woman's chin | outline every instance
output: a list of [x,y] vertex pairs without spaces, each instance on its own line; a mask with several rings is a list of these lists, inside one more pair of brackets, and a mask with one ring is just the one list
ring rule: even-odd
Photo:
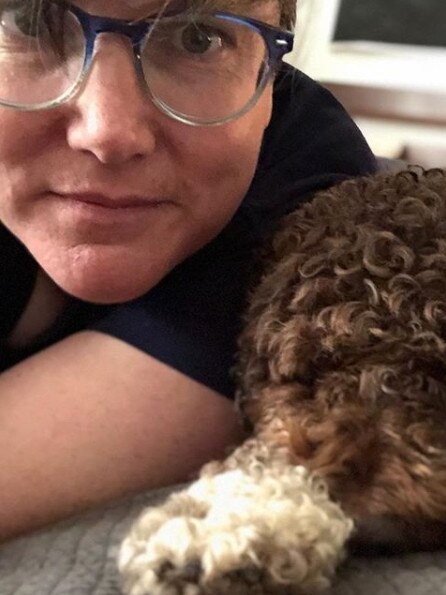
[[128,302],[138,298],[145,294],[151,288],[143,287],[145,288],[121,287],[118,286],[105,288],[103,286],[99,287],[71,284],[67,283],[60,286],[66,293],[80,300],[91,303],[101,305],[110,305]]
[[131,266],[123,267],[110,266],[97,269],[90,267],[78,267],[74,270],[64,269],[51,270],[51,267],[43,267],[48,276],[66,293],[80,300],[97,304],[108,305],[122,303],[137,299],[149,291],[169,272],[168,268],[160,267],[146,268]]
[[67,294],[84,301],[104,305],[122,303],[137,299],[149,291],[177,265],[185,257],[174,246],[154,247],[147,243],[118,245],[77,245],[73,247],[60,246],[58,250],[49,250],[46,244],[36,244],[31,252],[46,274]]

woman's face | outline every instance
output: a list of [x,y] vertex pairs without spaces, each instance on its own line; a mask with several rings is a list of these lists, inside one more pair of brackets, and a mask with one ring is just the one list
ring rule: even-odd
[[[84,300],[102,303],[128,301],[148,291],[176,265],[216,236],[229,221],[239,206],[250,185],[256,166],[263,133],[271,115],[272,93],[269,85],[255,107],[240,119],[217,127],[194,127],[172,120],[157,109],[144,94],[137,80],[129,47],[120,36],[105,34],[97,39],[95,60],[85,85],[69,103],[47,111],[22,112],[0,107],[0,219],[27,247],[42,268],[65,291]],[[135,18],[148,12],[151,0],[82,0],[76,4],[91,13],[122,18]],[[243,12],[275,25],[279,21],[278,11],[274,2],[263,2]]]

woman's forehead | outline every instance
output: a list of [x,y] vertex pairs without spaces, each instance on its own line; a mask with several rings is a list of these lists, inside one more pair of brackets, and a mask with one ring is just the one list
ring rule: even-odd
[[234,8],[239,7],[247,8],[258,5],[263,4],[271,3],[271,0],[184,0],[180,3],[176,0],[168,0],[164,2],[160,2],[159,0],[119,0],[130,7],[140,8],[143,7],[152,8],[160,8],[165,5],[169,6],[177,4],[182,4],[186,6],[202,6],[206,5],[215,6],[222,6]]
[[191,6],[203,6],[210,7],[214,9],[224,9],[234,11],[249,10],[256,7],[260,6],[264,6],[270,4],[275,4],[274,0],[191,0],[187,3]]
[[144,15],[155,14],[166,9],[182,10],[182,8],[195,7],[199,8],[204,7],[213,10],[225,10],[242,14],[249,13],[261,7],[271,6],[273,7],[277,5],[277,0],[79,0],[74,2],[92,13],[105,12],[121,13],[124,11],[129,11]]
[[263,20],[274,20],[279,17],[280,12],[279,7],[278,0],[190,0],[187,5],[194,7],[204,7],[210,10],[219,10],[226,11],[242,15],[250,15],[257,16]]

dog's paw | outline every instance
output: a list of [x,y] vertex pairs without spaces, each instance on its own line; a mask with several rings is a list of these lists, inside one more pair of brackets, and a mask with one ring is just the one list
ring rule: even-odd
[[199,592],[192,587],[198,584],[201,574],[199,567],[199,559],[194,557],[192,546],[197,536],[196,523],[207,516],[208,507],[190,496],[187,490],[170,495],[166,503],[160,506],[147,509],[134,524],[129,534],[122,544],[119,557],[119,568],[124,578],[124,591],[132,595],[179,595],[177,594],[194,595]]
[[304,468],[287,466],[287,468],[258,470],[252,473],[236,469],[213,476],[204,476],[185,491],[172,496],[165,505],[145,512],[136,523],[122,546],[120,557],[120,569],[123,576],[125,592],[129,595],[245,595],[291,595],[317,592],[328,586],[337,565],[343,556],[343,547],[352,530],[352,522],[346,518],[339,507],[329,499],[325,485],[321,480],[311,477]]

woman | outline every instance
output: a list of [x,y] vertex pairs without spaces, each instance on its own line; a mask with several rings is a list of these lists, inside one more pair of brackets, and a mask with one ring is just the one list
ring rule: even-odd
[[233,389],[230,373],[245,295],[255,261],[254,252],[282,217],[318,190],[349,176],[374,171],[375,161],[358,130],[333,97],[303,75],[280,65],[282,56],[291,49],[291,36],[277,26],[291,27],[295,0],[171,3],[164,6],[153,0],[77,0],[73,3],[23,1],[1,2],[0,119],[2,289],[2,373],[0,377],[0,443],[3,464],[0,469],[0,538],[6,538],[127,493],[184,480],[241,436],[230,399]]

